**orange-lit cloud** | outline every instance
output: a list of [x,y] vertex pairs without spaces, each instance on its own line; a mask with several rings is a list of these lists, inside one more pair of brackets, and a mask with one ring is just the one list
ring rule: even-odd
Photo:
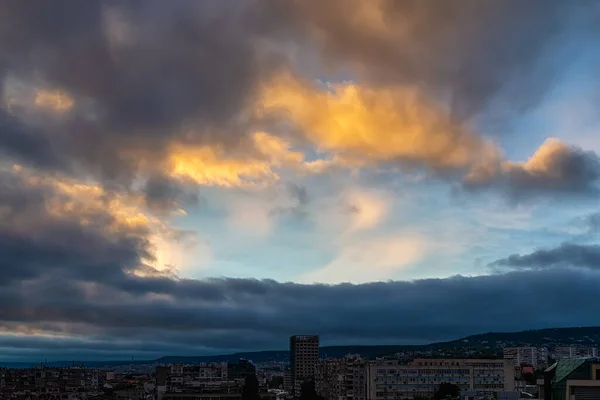
[[39,90],[35,93],[34,104],[38,107],[52,110],[60,113],[65,112],[69,110],[73,107],[74,102],[72,98],[67,94],[61,91],[57,90]]
[[[108,192],[101,186],[93,182],[83,182],[68,178],[40,174],[17,165],[13,165],[11,172],[20,176],[28,185],[42,189],[47,188],[51,189],[44,201],[47,214],[58,220],[65,219],[78,221],[82,226],[93,225],[95,229],[104,229],[106,236],[121,233],[140,235],[148,240],[150,255],[142,260],[144,264],[134,273],[146,276],[152,273],[172,273],[174,268],[180,271],[191,264],[191,256],[196,245],[195,238],[181,235],[169,225],[169,220],[155,217],[146,207],[142,194],[130,193]],[[36,231],[38,220],[33,216],[19,221],[17,226],[26,231]],[[203,261],[208,261],[207,254],[203,254]],[[209,249],[204,246],[203,253],[207,253]]]
[[366,86],[351,82],[328,84],[323,87],[304,83],[287,76],[276,79],[271,85],[265,86],[258,109],[260,115],[275,113],[300,127],[306,138],[316,146],[318,151],[335,154],[340,162],[353,166],[362,166],[376,163],[395,162],[406,165],[420,165],[436,170],[450,169],[467,171],[484,165],[495,164],[501,156],[493,143],[471,133],[466,129],[452,121],[445,110],[423,94],[419,88],[410,86],[381,88]]
[[[168,157],[167,164],[168,173],[172,176],[185,179],[189,179],[200,185],[205,185],[229,187],[238,187],[263,186],[280,180],[278,168],[291,168],[301,170],[304,166],[304,155],[300,152],[291,150],[291,144],[282,138],[263,132],[256,132],[251,137],[251,147],[246,155],[229,155],[224,148],[217,146],[188,146],[175,144],[171,146]],[[308,163],[305,170],[309,170]]]

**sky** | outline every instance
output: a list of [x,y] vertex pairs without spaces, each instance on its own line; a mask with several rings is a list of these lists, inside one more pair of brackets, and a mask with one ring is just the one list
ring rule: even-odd
[[600,172],[599,69],[600,3],[545,0],[362,1],[358,0],[205,0],[124,2],[88,0],[11,0],[0,3],[0,361],[140,358],[286,348],[289,334],[320,334],[322,344],[407,344],[449,340],[476,333],[598,324],[597,295],[600,282]]

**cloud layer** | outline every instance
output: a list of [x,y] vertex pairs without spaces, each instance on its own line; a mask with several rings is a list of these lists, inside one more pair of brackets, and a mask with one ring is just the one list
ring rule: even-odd
[[[570,244],[525,255],[515,254],[492,265],[518,270],[485,276],[331,286],[233,278],[191,279],[172,260],[212,260],[212,247],[202,239],[208,237],[224,248],[246,245],[257,254],[274,249],[258,246],[271,239],[298,247],[314,242],[277,237],[279,223],[296,233],[301,225],[327,248],[328,261],[296,273],[308,282],[362,282],[385,279],[424,260],[433,239],[397,228],[399,193],[414,181],[437,188],[419,198],[436,207],[441,188],[457,188],[472,200],[477,192],[500,197],[511,205],[555,199],[595,199],[598,194],[600,163],[598,154],[551,137],[515,151],[503,140],[508,134],[489,134],[490,126],[505,128],[545,98],[562,71],[550,60],[576,40],[597,40],[598,5],[591,2],[573,7],[563,1],[492,1],[460,0],[433,5],[422,1],[231,1],[146,1],[142,4],[94,0],[2,1],[0,20],[0,352],[8,357],[35,357],[43,349],[108,356],[121,349],[148,355],[284,347],[287,334],[310,331],[320,333],[326,342],[407,342],[449,339],[476,332],[593,323],[597,282],[598,246]],[[555,290],[572,291],[567,301],[549,295],[547,310],[513,315],[522,297],[544,298]],[[258,261],[249,260],[239,274],[250,277]],[[282,270],[293,260],[286,254],[277,262]],[[588,224],[597,232],[598,218],[591,216]],[[220,231],[208,222],[218,218]],[[208,275],[223,276],[217,268]]]

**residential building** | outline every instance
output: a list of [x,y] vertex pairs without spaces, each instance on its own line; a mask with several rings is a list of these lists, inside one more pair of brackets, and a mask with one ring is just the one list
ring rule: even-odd
[[306,381],[314,381],[319,355],[319,336],[315,335],[298,335],[290,337],[290,356],[291,378],[291,394],[295,397],[299,397],[302,383]]
[[600,359],[596,358],[589,358],[569,359],[565,358],[557,362],[544,371],[544,379],[537,380],[540,388],[540,393],[539,398],[546,400],[595,400],[600,399]]
[[539,366],[546,366],[548,356],[547,349],[543,348],[529,347],[505,347],[503,350],[503,358],[512,361],[514,366],[517,367],[524,365],[530,365],[536,368]]
[[372,400],[413,399],[418,396],[431,398],[441,383],[451,383],[456,385],[464,392],[470,393],[474,396],[494,395],[498,397],[503,392],[514,392],[514,368],[512,360],[453,359],[416,359],[403,365],[371,364],[368,368],[367,399]]
[[249,375],[256,375],[256,369],[254,365],[249,361],[244,359],[240,359],[237,363],[227,363],[227,375],[226,379],[233,380],[243,380]]
[[598,357],[598,352],[596,347],[589,347],[577,346],[571,345],[573,346],[559,346],[554,349],[554,356],[556,360],[577,358],[588,357]]
[[291,393],[292,387],[291,369],[287,367],[284,371],[283,380],[283,390],[286,392]]
[[367,377],[368,363],[360,358],[346,358],[344,359],[336,359],[320,360],[316,370],[316,391],[327,400],[367,400]]

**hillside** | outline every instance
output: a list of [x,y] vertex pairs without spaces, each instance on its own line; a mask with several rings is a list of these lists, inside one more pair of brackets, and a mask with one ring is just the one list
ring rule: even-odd
[[[320,348],[321,356],[333,358],[342,357],[348,354],[358,354],[366,358],[371,358],[398,353],[409,353],[423,357],[502,357],[502,348],[506,346],[520,346],[529,345],[538,347],[545,346],[552,348],[558,345],[565,345],[600,346],[600,327],[574,327],[570,328],[555,328],[514,332],[495,332],[473,335],[452,341],[432,343],[425,345],[364,345],[342,346],[325,346]],[[233,362],[241,358],[251,360],[255,362],[278,361],[288,361],[288,350],[271,350],[269,351],[243,352],[231,354],[204,356],[167,356],[154,360],[136,360],[133,364],[172,363]],[[132,361],[91,361],[82,363],[89,367],[127,365]],[[66,366],[71,365],[71,361],[48,362],[47,366]],[[32,363],[7,363],[2,366],[23,367],[30,367]]]
[[[322,356],[335,358],[344,356],[348,354],[359,354],[363,357],[370,358],[404,352],[418,353],[425,357],[435,357],[439,356],[454,357],[502,357],[502,347],[509,346],[522,346],[529,345],[538,347],[545,346],[552,348],[558,345],[577,345],[600,346],[600,327],[576,327],[574,328],[555,328],[514,332],[496,332],[473,335],[452,341],[432,343],[425,345],[385,345],[327,346],[321,347],[320,352]],[[273,360],[287,360],[289,353],[285,350],[238,353],[227,355],[192,357],[164,357],[155,361],[159,363],[186,362],[235,361],[240,358],[249,359],[255,362],[263,362]]]

